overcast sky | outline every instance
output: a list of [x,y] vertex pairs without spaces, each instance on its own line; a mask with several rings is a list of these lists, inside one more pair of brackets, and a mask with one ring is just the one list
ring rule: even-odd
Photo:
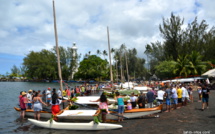
[[[95,54],[98,49],[102,51],[104,50],[108,51],[107,26],[109,27],[110,39],[111,48],[119,48],[121,44],[125,43],[126,47],[129,49],[137,48],[139,58],[144,56],[145,45],[151,42],[162,41],[158,27],[162,22],[162,18],[170,18],[171,12],[185,19],[185,26],[197,16],[199,22],[204,19],[212,27],[215,23],[215,0],[55,0],[55,4],[57,20],[57,25],[59,45],[65,47],[72,47],[73,42],[76,42],[78,49],[78,53],[85,54],[91,51],[91,54]],[[46,49],[50,50],[55,45],[52,0],[0,0],[0,63],[0,74],[10,73],[13,65],[21,66],[24,57],[31,51],[41,51],[42,49]]]

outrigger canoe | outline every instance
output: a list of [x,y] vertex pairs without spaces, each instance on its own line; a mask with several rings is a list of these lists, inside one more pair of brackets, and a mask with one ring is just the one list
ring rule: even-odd
[[[46,111],[42,110],[40,114],[40,117],[43,118],[50,118],[52,114],[51,112]],[[34,110],[32,109],[26,109],[25,114],[26,117],[34,117]],[[15,110],[19,112],[21,111],[20,108],[14,107]]]
[[88,123],[69,123],[57,122],[53,120],[52,121],[51,123],[50,120],[46,121],[40,121],[32,119],[28,119],[28,121],[29,121],[33,124],[39,127],[54,129],[58,129],[71,130],[104,130],[117,129],[122,128],[122,125],[106,123],[94,123],[94,121],[92,121]]
[[[96,110],[64,110],[62,113],[57,115],[58,118],[61,119],[65,119],[82,120],[92,120],[94,115],[99,111]],[[123,116],[126,119],[138,118],[140,117],[149,115],[154,114],[161,112],[162,108],[162,105],[160,105],[160,106],[152,108],[144,108],[128,110],[125,110]],[[114,120],[118,119],[118,115],[117,111],[110,111],[110,114],[107,114],[106,117],[107,120]]]
[[[58,119],[67,120],[85,120],[90,121],[88,120],[93,120],[93,116],[99,111],[95,110],[68,110],[68,107],[60,111],[57,115]],[[129,110],[125,110],[123,116],[126,119],[138,118],[140,117],[149,115],[154,114],[161,112],[162,108],[162,105],[152,108],[142,108]],[[114,120],[118,119],[118,116],[117,111],[110,111],[110,114],[107,114],[106,119],[109,120]],[[46,111],[42,111],[41,114],[41,118],[45,118],[47,119],[51,117],[51,113],[50,113]],[[33,117],[34,117],[34,113],[33,110],[29,109],[27,109],[26,112],[26,116]],[[18,111],[19,111],[18,108],[14,108]]]

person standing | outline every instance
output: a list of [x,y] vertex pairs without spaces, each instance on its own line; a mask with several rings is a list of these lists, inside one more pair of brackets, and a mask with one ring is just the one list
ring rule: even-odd
[[145,108],[145,103],[146,99],[145,94],[144,95],[142,91],[140,95],[137,100],[137,101],[139,108]]
[[85,86],[83,84],[81,87],[81,96],[84,96],[85,92]]
[[202,87],[202,111],[204,111],[205,107],[205,103],[208,109],[209,107],[209,103],[208,105],[209,99],[210,90],[206,87],[208,86],[204,85]]
[[182,92],[182,106],[186,106],[187,102],[187,90],[184,86],[184,85],[181,86]]
[[171,110],[171,100],[172,94],[170,86],[168,84],[168,88],[167,86],[165,93],[166,101],[166,109],[168,109],[164,112],[170,112]]
[[42,110],[42,105],[43,103],[46,107],[47,105],[47,104],[43,102],[38,92],[36,92],[34,97],[32,101],[33,105],[34,114],[34,118],[37,120],[40,120],[40,113]]
[[60,112],[60,105],[62,101],[63,100],[60,100],[58,95],[55,90],[53,90],[52,99],[50,102],[52,113],[53,116],[54,114],[54,120],[57,120],[56,114]]
[[106,121],[106,114],[109,113],[108,106],[108,101],[106,95],[103,93],[105,92],[103,92],[99,99],[95,101],[90,101],[93,102],[99,102],[99,106],[98,110],[101,111],[98,113],[101,113],[102,117],[102,122],[105,123]]
[[182,104],[182,88],[181,90],[180,86],[176,86],[177,90],[178,100],[178,108],[181,108]]
[[164,96],[165,92],[164,92],[162,87],[160,87],[157,93],[157,104],[159,105],[163,104]]
[[68,98],[69,100],[71,96],[71,92],[69,87],[66,87],[66,94]]
[[189,98],[192,103],[193,101],[193,90],[192,85],[189,85],[188,90]]
[[26,105],[27,103],[26,92],[22,92],[21,95],[23,96],[20,96],[20,102],[19,100],[20,104],[20,107],[21,111],[20,115],[23,120],[25,116]]
[[124,103],[123,96],[121,96],[119,92],[116,92],[116,98],[118,105],[118,122],[123,121],[123,116],[122,118],[124,111]]
[[132,93],[130,99],[132,106],[133,109],[136,108],[137,98],[134,94],[135,93]]
[[59,98],[62,98],[62,93],[60,87],[57,92]]
[[51,99],[51,90],[50,92],[51,88],[49,87],[48,86],[46,93],[46,101],[47,105],[50,103]]
[[199,86],[197,90],[198,90],[199,101],[197,102],[201,102],[202,96],[202,90],[200,86]]
[[27,104],[27,109],[32,109],[32,90],[30,89],[27,94],[27,99],[28,103]]
[[153,106],[154,97],[154,93],[150,90],[148,88],[148,91],[146,95],[147,99],[147,106],[148,108],[152,108]]
[[176,109],[178,105],[178,98],[176,86],[174,85],[172,89],[172,94],[173,104],[173,108]]

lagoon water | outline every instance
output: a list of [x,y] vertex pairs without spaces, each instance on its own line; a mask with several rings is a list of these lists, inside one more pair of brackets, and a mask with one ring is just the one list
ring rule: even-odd
[[[54,130],[37,127],[32,124],[26,120],[22,120],[18,117],[20,117],[19,112],[15,111],[13,107],[16,106],[17,108],[18,104],[18,97],[20,92],[23,91],[28,91],[29,89],[36,90],[40,90],[42,91],[48,87],[59,89],[59,84],[57,83],[44,83],[24,82],[0,82],[0,96],[1,94],[0,101],[0,134],[14,134],[12,133],[19,134],[55,134],[74,133],[94,133],[96,132],[94,131],[78,131],[58,130]],[[97,131],[96,133],[102,133],[102,131]],[[72,85],[70,86],[74,86],[76,85]]]

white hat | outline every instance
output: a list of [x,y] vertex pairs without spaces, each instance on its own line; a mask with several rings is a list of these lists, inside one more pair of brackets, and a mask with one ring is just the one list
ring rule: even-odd
[[126,101],[129,102],[130,102],[130,100]]

